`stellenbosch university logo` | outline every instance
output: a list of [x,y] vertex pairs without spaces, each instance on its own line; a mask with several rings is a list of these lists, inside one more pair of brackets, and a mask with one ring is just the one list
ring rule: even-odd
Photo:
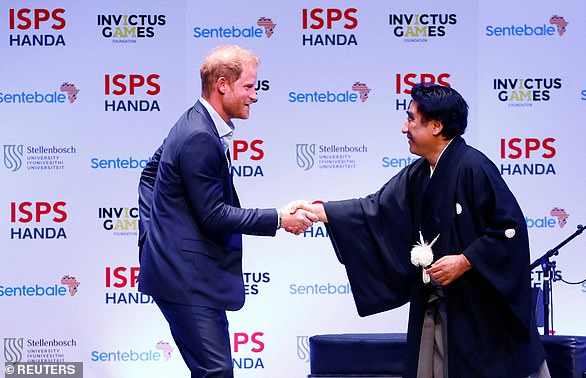
[[277,25],[271,18],[265,17],[260,17],[255,22],[250,25],[244,25],[237,26],[233,25],[212,27],[212,28],[197,26],[193,28],[193,37],[197,39],[206,39],[210,38],[219,39],[223,38],[238,39],[246,39],[271,38],[275,31]]
[[358,102],[365,103],[371,90],[365,83],[357,81],[356,80],[348,90],[337,91],[333,90],[306,92],[291,91],[288,95],[288,102],[293,103],[322,103],[326,104],[341,103],[356,103]]
[[74,339],[40,338],[30,338],[25,340],[25,337],[13,338],[4,338],[4,352],[5,362],[12,364],[22,362],[37,363],[60,362],[72,361],[67,354],[71,352],[71,349],[77,347],[77,341]]
[[309,336],[297,336],[297,354],[298,358],[306,363],[310,361],[310,355]]
[[100,207],[98,210],[98,218],[102,223],[102,228],[107,231],[112,233],[113,236],[137,236],[138,230],[139,209],[136,207]]
[[157,14],[118,14],[116,15],[111,14],[107,15],[97,15],[97,23],[101,30],[102,37],[112,40],[112,43],[135,43],[139,40],[154,38],[159,29],[166,25],[166,16]]
[[496,94],[499,101],[506,104],[510,107],[530,107],[537,103],[541,103],[550,101],[553,94],[562,88],[562,79],[558,77],[554,78],[549,78],[545,77],[541,78],[497,78],[493,79],[493,89]]
[[77,294],[80,283],[74,276],[64,275],[59,282],[59,284],[48,285],[42,284],[29,284],[31,285],[24,284],[16,286],[14,285],[0,285],[0,298],[5,297],[64,297],[69,296],[73,297]]
[[121,266],[111,267],[109,266],[105,268],[105,304],[112,305],[152,304],[155,302],[149,295],[137,291],[137,283],[140,270],[140,267],[136,266]]
[[170,360],[175,349],[169,342],[163,341],[159,341],[153,345],[153,347],[149,349],[142,349],[136,350],[132,348],[124,350],[105,350],[107,351],[93,350],[91,353],[91,361],[99,363],[103,363],[140,362],[144,363],[149,362],[165,362]]
[[38,240],[67,239],[66,229],[63,226],[69,216],[65,208],[67,204],[65,201],[48,202],[42,201],[33,202],[27,201],[21,202],[10,202],[10,222],[12,226],[10,229],[10,238],[20,240]]
[[358,25],[357,8],[306,8],[302,9],[302,26],[303,32],[301,42],[302,46],[341,46],[358,45],[357,39],[354,33]]
[[534,229],[539,230],[548,229],[563,228],[567,223],[567,221],[570,215],[565,209],[559,207],[555,207],[551,209],[548,215],[540,217],[533,218],[533,217],[526,216],[526,221],[528,229]]
[[29,146],[10,144],[5,144],[3,147],[3,159],[4,167],[12,172],[16,172],[22,168],[28,171],[39,172],[62,170],[65,168],[66,159],[69,155],[73,155],[77,153],[77,148],[73,146],[65,147],[58,147],[53,145],[49,146]]
[[368,152],[368,148],[364,145],[337,145],[333,144],[329,145],[303,144],[296,144],[296,159],[298,167],[306,171],[311,169],[316,166],[320,169],[344,170],[357,168],[358,158],[363,154]]
[[501,37],[505,38],[509,37],[530,38],[539,38],[557,36],[563,36],[567,29],[568,22],[561,16],[554,15],[550,19],[543,23],[539,24],[533,24],[529,25],[526,23],[521,24],[499,25],[487,25],[485,28],[485,35],[488,37]]
[[106,74],[104,78],[104,92],[105,96],[104,107],[106,112],[144,112],[161,111],[156,97],[161,93],[161,86],[159,83],[160,75],[155,73],[145,75],[139,74],[132,74],[116,73],[114,74]]
[[525,138],[513,137],[515,138],[501,139],[500,148],[500,157],[503,162],[500,165],[500,172],[502,176],[509,175],[556,175],[555,167],[553,163],[557,154],[556,143],[556,139],[552,137],[542,138]]
[[58,90],[48,91],[37,91],[7,92],[9,93],[0,92],[0,106],[4,105],[21,104],[32,104],[36,105],[41,104],[46,104],[50,105],[67,103],[72,104],[76,101],[79,91],[73,83],[65,82],[60,85]]
[[446,36],[447,28],[450,28],[457,24],[457,14],[452,14],[420,13],[422,14],[389,14],[389,21],[394,37],[399,38],[403,38],[403,42],[428,42],[428,39],[442,38]]
[[49,47],[66,46],[65,37],[60,33],[66,28],[65,9],[61,8],[50,9],[40,8],[10,8],[8,24],[9,26],[9,46],[16,47],[32,47],[34,46]]

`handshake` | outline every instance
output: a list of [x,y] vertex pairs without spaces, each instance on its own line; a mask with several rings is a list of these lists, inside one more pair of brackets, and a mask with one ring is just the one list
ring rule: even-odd
[[316,222],[327,222],[327,217],[322,202],[318,201],[312,203],[304,200],[298,200],[291,202],[282,208],[280,209],[281,217],[281,227],[288,232],[298,235],[305,231]]

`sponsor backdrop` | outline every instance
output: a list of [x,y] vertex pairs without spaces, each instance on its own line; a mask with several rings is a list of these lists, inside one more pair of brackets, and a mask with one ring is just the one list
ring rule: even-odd
[[[514,10],[504,1],[298,1],[283,3],[272,1],[101,1],[5,1],[0,4],[0,108],[1,116],[0,205],[0,329],[5,361],[83,361],[85,377],[180,377],[188,374],[164,319],[150,298],[137,292],[137,184],[141,170],[179,116],[196,101],[200,93],[199,66],[210,49],[221,44],[237,44],[255,51],[262,59],[256,88],[260,97],[247,121],[238,121],[233,148],[234,178],[244,207],[277,207],[295,199],[339,199],[369,195],[414,159],[401,130],[414,82],[434,82],[456,87],[470,103],[470,122],[466,140],[483,151],[495,162],[523,208],[530,232],[532,261],[562,241],[586,221],[583,177],[586,104],[585,54],[586,18],[582,1],[516,1]],[[244,237],[247,301],[243,310],[229,314],[235,372],[238,377],[303,377],[309,373],[308,337],[314,334],[356,332],[406,332],[407,307],[366,318],[357,317],[345,272],[334,256],[325,228],[320,223],[298,237],[280,231],[275,238]],[[554,277],[554,331],[559,334],[586,335],[586,284],[566,285],[584,279],[584,238],[578,237],[560,250]],[[533,286],[542,286],[542,268],[533,271]]]

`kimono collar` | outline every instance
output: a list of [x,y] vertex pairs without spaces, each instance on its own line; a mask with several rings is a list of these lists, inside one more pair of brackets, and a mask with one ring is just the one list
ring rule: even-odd
[[[439,163],[440,159],[442,156],[445,150],[446,150],[453,140],[454,139],[450,139],[449,141],[443,149],[438,157],[438,159],[435,166],[437,167],[437,166]],[[431,166],[431,163],[430,166],[430,179],[433,174],[435,169],[435,167]]]

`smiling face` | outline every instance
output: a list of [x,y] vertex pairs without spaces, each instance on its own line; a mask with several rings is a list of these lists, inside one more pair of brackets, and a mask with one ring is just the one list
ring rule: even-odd
[[244,66],[240,77],[235,81],[231,83],[225,83],[224,91],[222,99],[222,109],[225,116],[225,121],[235,118],[238,119],[248,119],[250,114],[250,105],[257,101],[257,95],[255,90],[255,86],[257,78],[257,71],[256,67],[250,66]]
[[407,112],[407,121],[403,124],[402,132],[407,136],[410,148],[410,152],[419,156],[429,159],[435,150],[434,123],[435,121],[426,120],[418,110],[417,103],[412,101]]

